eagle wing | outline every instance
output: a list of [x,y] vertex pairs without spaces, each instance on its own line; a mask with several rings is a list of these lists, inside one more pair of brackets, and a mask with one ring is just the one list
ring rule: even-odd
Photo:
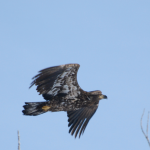
[[68,95],[72,100],[80,94],[80,88],[77,81],[77,72],[80,66],[79,64],[67,64],[65,65],[56,66],[44,69],[38,72],[40,73],[31,79],[33,79],[33,81],[30,86],[30,88],[35,84],[37,87],[37,92],[38,90],[39,94],[43,94],[43,97],[47,100],[50,98],[48,97],[59,95],[59,94],[64,95]]
[[75,139],[77,136],[79,132],[79,139],[82,133],[83,134],[87,125],[89,121],[92,117],[96,111],[98,107],[98,104],[95,104],[97,105],[86,107],[84,107],[78,110],[73,111],[69,111],[67,112],[68,118],[68,123],[69,121],[68,127],[70,127],[69,132],[70,134],[70,131],[72,136],[75,132]]

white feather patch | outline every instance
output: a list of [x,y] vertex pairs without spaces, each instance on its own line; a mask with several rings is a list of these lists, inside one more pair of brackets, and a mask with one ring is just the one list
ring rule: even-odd
[[68,94],[66,95],[66,99],[72,99],[77,100],[77,96],[81,93],[80,92],[76,85],[77,84],[75,80],[74,74],[76,73],[76,69],[74,67],[70,67],[66,69],[63,73],[58,75],[54,83],[52,88],[51,89],[48,93],[49,94],[55,96],[60,93]]

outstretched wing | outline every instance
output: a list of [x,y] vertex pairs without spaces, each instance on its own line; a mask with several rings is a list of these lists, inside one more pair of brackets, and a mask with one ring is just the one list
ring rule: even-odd
[[97,105],[86,107],[84,107],[78,110],[74,111],[69,111],[67,112],[68,118],[68,122],[69,122],[68,126],[70,127],[69,132],[70,134],[70,131],[72,136],[75,132],[75,139],[77,136],[79,132],[79,139],[82,133],[83,134],[87,125],[89,121],[96,111],[98,107],[98,103]]
[[60,94],[63,95],[69,95],[70,98],[74,98],[78,96],[80,93],[80,88],[77,81],[77,72],[80,66],[79,64],[65,64],[67,65],[63,65],[47,68],[40,71],[39,70],[39,74],[34,77],[33,78],[33,82],[32,82],[30,87],[31,87],[35,84],[37,87],[37,91],[40,93],[38,94],[43,94],[44,98],[47,99],[52,96],[55,96]]

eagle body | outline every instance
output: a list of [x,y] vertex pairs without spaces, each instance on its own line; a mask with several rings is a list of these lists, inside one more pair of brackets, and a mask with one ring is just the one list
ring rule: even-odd
[[68,125],[70,128],[69,133],[71,132],[72,136],[75,132],[75,137],[79,134],[79,138],[83,132],[84,134],[84,131],[89,121],[96,111],[98,107],[99,101],[104,98],[107,98],[107,96],[102,94],[102,92],[97,90],[98,91],[85,92],[87,91],[82,90],[78,84],[77,79],[77,72],[80,66],[79,64],[68,64],[64,65],[56,66],[44,69],[38,72],[40,73],[34,77],[33,76],[33,81],[30,86],[31,87],[34,85],[38,86],[37,87],[37,92],[43,96],[43,98],[47,101],[43,102],[27,102],[25,103],[23,113],[24,115],[35,116],[45,113],[49,111],[54,112],[62,111],[66,111],[68,116],[68,120],[69,124]]

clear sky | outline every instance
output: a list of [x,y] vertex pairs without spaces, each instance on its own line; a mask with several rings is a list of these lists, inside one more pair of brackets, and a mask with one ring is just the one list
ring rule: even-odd
[[[150,0],[101,0],[42,0],[25,0],[21,1],[15,0],[6,0],[0,2],[0,71],[1,75],[0,86],[0,97],[1,101],[0,110],[0,149],[4,150],[17,149],[17,130],[20,130],[21,150],[39,150],[43,149],[60,150],[84,150],[148,150],[149,146],[141,131],[140,124],[140,118],[145,107],[145,115],[143,119],[143,126],[146,127],[147,113],[150,109],[150,14]],[[68,63],[78,63],[81,65],[78,73],[78,81],[81,88],[87,91],[100,90],[109,98],[106,100],[102,100],[96,113],[90,121],[86,129],[84,134],[80,139],[76,139],[68,133],[68,125],[66,112],[48,113],[35,117],[22,115],[22,107],[25,102],[29,102],[44,101],[41,95],[39,97],[35,86],[31,89],[28,88],[32,80],[31,79],[40,70],[47,67],[59,65]]]

